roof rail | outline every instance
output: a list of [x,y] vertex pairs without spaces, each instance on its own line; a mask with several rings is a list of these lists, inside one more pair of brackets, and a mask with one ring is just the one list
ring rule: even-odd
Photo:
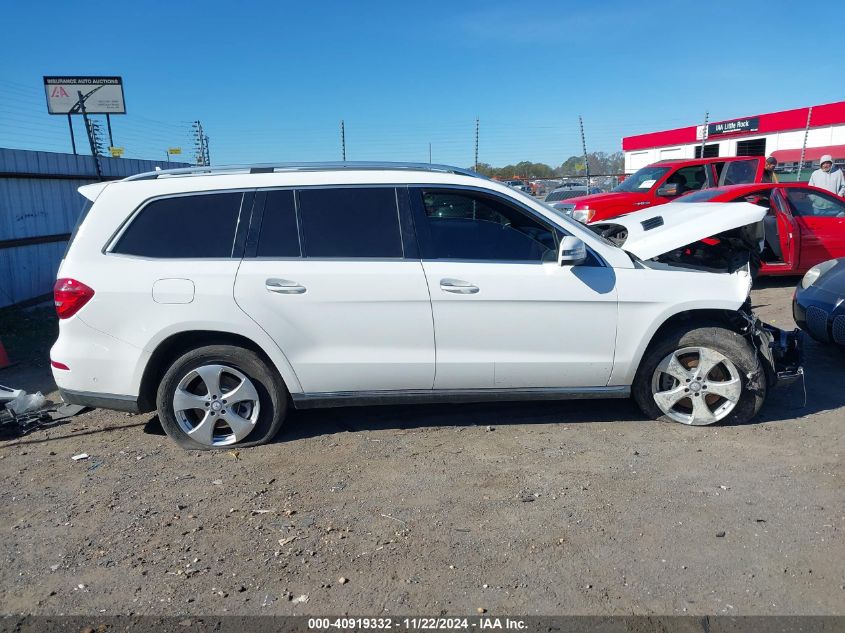
[[221,166],[217,167],[205,166],[159,170],[137,174],[123,179],[124,181],[149,180],[165,177],[200,175],[247,174],[285,172],[362,170],[401,170],[449,173],[487,179],[473,170],[446,165],[426,163],[345,161],[341,162],[270,163],[264,164]]

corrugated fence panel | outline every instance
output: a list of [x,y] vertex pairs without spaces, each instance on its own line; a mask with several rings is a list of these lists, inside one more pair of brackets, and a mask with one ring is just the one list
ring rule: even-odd
[[[85,201],[76,189],[82,185],[97,181],[94,159],[88,156],[0,148],[0,242],[25,238],[70,234]],[[58,267],[66,246],[65,240],[38,244],[0,248],[0,308],[29,300],[50,293]],[[164,169],[191,166],[186,163],[172,163],[133,159],[100,158],[101,170],[105,179],[114,179],[160,168]]]

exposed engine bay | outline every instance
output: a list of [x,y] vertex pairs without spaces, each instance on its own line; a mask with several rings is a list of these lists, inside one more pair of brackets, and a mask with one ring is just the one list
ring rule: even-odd
[[[765,242],[764,226],[762,222],[757,222],[745,226],[734,228],[724,232],[666,252],[650,259],[661,263],[716,272],[733,272],[749,265],[753,277],[757,275]],[[605,222],[587,226],[599,235],[624,250],[628,235],[628,227],[610,222]]]

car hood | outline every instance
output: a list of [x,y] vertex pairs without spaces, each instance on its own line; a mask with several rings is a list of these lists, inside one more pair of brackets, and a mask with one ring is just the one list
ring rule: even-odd
[[591,229],[624,228],[625,239],[619,246],[639,259],[647,260],[730,230],[762,221],[768,212],[765,208],[749,203],[689,203],[673,202],[651,209],[637,211],[618,217],[589,225]]

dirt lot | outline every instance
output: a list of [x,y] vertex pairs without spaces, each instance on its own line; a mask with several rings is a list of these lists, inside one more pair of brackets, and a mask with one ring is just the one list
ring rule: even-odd
[[[845,355],[807,341],[807,406],[800,384],[774,394],[756,423],[734,427],[693,428],[647,421],[629,401],[369,408],[295,412],[275,444],[239,452],[191,453],[180,450],[163,435],[154,416],[93,411],[53,428],[0,444],[0,530],[0,612],[52,614],[241,614],[475,614],[480,607],[493,613],[550,614],[845,614],[845,499],[842,431],[845,420]],[[0,384],[50,389],[43,339],[3,334],[34,359],[0,372]],[[793,327],[789,306],[795,280],[769,283],[752,295],[762,317],[783,327]],[[71,457],[84,451],[91,458],[74,462]]]

